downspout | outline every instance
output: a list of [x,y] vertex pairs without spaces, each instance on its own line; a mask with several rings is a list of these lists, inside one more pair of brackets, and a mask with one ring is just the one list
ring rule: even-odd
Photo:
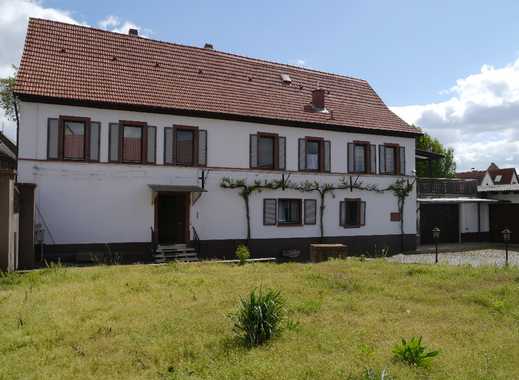
[[15,183],[18,183],[18,162],[19,142],[19,120],[18,107],[16,99],[16,97],[13,93],[13,104],[15,112],[16,124],[16,166],[15,179]]

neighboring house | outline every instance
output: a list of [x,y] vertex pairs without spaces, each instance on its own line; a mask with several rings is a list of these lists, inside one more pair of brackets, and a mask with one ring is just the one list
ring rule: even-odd
[[[30,19],[15,91],[21,102],[19,180],[36,184],[36,200],[40,225],[45,227],[46,258],[76,259],[79,252],[95,253],[109,250],[125,256],[127,260],[141,259],[153,242],[162,244],[195,242],[201,257],[232,257],[236,243],[246,238],[245,205],[237,190],[222,189],[220,185],[224,177],[249,181],[277,180],[289,175],[292,182],[313,181],[336,184],[344,177],[349,181],[386,188],[401,177],[414,181],[415,137],[421,133],[392,113],[366,81],[217,51],[210,45],[199,48],[141,38],[132,30],[126,35],[39,19]],[[404,217],[405,247],[412,250],[416,243],[416,191],[410,194],[402,216],[398,215],[397,200],[391,191],[381,192],[352,190],[337,190],[327,197],[324,215],[325,241],[347,243],[351,250],[363,252],[388,246],[396,252],[400,244],[400,217]],[[319,193],[278,189],[253,193],[250,200],[251,238],[249,244],[255,257],[280,255],[283,250],[299,250],[303,258],[307,257],[309,243],[319,240]]]
[[0,273],[3,271],[11,271],[18,268],[18,214],[16,190],[15,186],[16,166],[16,153],[17,155],[16,145],[0,131]]

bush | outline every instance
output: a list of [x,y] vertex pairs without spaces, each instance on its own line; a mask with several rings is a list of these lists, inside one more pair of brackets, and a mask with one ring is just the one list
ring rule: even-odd
[[230,317],[234,320],[234,329],[236,333],[244,342],[249,347],[261,345],[275,336],[282,330],[281,326],[285,316],[284,301],[279,291],[270,289],[264,292],[260,289],[258,293],[254,289],[246,299],[241,298],[241,303],[237,312]]
[[242,244],[240,244],[237,248],[235,252],[236,257],[239,259],[240,263],[240,265],[244,265],[247,259],[248,260],[250,257],[250,252],[247,246]]
[[422,367],[429,367],[431,359],[439,354],[439,351],[432,351],[426,352],[426,347],[422,343],[422,337],[413,337],[408,341],[402,338],[401,343],[396,345],[393,350],[393,352],[395,359],[400,361],[411,366]]

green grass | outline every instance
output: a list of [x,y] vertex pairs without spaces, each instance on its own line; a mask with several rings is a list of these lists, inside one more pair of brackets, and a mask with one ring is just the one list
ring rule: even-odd
[[[519,269],[503,269],[392,264],[382,261],[339,260],[320,264],[250,264],[243,266],[216,264],[174,264],[162,266],[104,266],[92,268],[50,268],[42,271],[0,277],[0,379],[336,379],[358,378],[366,367],[379,371],[387,367],[394,378],[402,379],[514,379],[519,372]],[[286,302],[289,325],[281,334],[266,345],[251,349],[244,347],[233,335],[233,324],[228,315],[236,310],[240,297],[246,297],[253,288],[279,288]],[[392,349],[401,339],[420,335],[429,349],[442,351],[432,360],[430,369],[411,368],[392,360]]]

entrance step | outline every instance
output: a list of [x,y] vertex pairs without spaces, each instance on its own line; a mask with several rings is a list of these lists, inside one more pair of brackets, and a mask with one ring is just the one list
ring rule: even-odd
[[195,249],[187,246],[187,244],[173,244],[169,245],[158,245],[155,251],[154,258],[155,262],[162,263],[175,260],[178,261],[198,261],[198,257],[197,253]]

